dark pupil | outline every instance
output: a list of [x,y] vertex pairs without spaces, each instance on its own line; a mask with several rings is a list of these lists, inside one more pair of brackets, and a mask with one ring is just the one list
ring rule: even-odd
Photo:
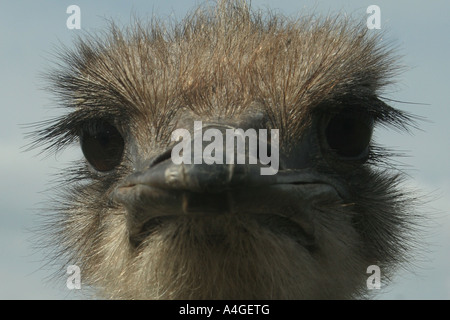
[[95,140],[96,138],[102,149],[106,150],[110,149],[112,143],[111,142],[110,136],[112,135],[111,131],[107,130],[108,131],[101,132],[95,137],[94,138]]
[[90,128],[83,131],[81,142],[82,150],[88,162],[98,171],[109,171],[115,168],[121,162],[124,146],[123,138],[115,127],[107,123],[99,123]]
[[361,115],[357,113],[351,114],[348,112],[343,112],[336,115],[329,122],[325,132],[327,141],[331,149],[332,149],[339,155],[345,157],[361,157],[366,155],[368,146],[370,142],[372,131],[372,120],[366,115]]

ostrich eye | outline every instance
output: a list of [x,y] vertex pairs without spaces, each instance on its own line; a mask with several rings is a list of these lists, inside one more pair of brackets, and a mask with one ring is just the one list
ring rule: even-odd
[[353,110],[345,110],[338,113],[331,118],[328,123],[325,130],[325,137],[329,147],[338,155],[345,158],[357,159],[361,159],[366,157],[368,153],[368,147],[371,139],[373,126],[373,120],[370,115]]
[[83,154],[89,163],[97,170],[103,172],[110,171],[120,164],[124,148],[124,141],[118,130],[113,126],[105,122],[99,122],[82,129],[81,138],[81,146]]

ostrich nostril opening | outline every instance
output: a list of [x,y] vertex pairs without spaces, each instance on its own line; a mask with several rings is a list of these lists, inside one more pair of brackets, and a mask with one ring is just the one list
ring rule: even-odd
[[[255,147],[253,155],[248,148],[244,151],[245,155],[244,163],[249,165],[251,157],[255,163],[264,163],[261,159],[261,152],[259,140]],[[154,157],[149,163],[148,168],[152,168],[161,163],[167,160],[171,159],[172,153],[173,148],[169,148],[162,153]],[[268,143],[263,152],[264,154],[264,158],[270,158],[271,160],[272,154],[272,150],[271,145],[272,144]],[[279,159],[279,170],[285,170],[286,166],[283,159]],[[238,152],[235,148],[233,151],[234,157],[234,163],[239,163],[237,158],[238,156]],[[225,154],[228,150],[224,147],[221,151]],[[223,159],[224,163],[228,160]],[[182,157],[182,151],[180,155]]]
[[170,148],[154,158],[149,165],[149,168],[151,168],[157,165],[162,162],[171,158],[172,148]]

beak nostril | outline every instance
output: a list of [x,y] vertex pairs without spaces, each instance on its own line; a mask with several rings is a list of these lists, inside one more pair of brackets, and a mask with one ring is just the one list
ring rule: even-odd
[[153,159],[149,165],[149,168],[151,168],[162,162],[171,158],[172,147],[169,149],[168,149],[161,154],[157,156]]

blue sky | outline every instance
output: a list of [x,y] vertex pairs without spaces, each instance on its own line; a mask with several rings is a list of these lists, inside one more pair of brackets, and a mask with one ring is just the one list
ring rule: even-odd
[[[45,71],[59,41],[70,46],[71,40],[81,32],[101,31],[105,26],[107,17],[127,23],[133,12],[144,17],[153,13],[163,17],[183,17],[187,10],[200,1],[177,0],[155,1],[105,1],[63,1],[59,0],[37,1],[3,1],[0,8],[0,108],[4,115],[0,120],[0,210],[0,299],[75,299],[78,293],[67,289],[64,280],[51,280],[56,267],[44,267],[44,253],[33,250],[32,234],[27,230],[35,226],[38,206],[45,205],[48,183],[59,168],[67,167],[67,162],[80,156],[79,149],[73,148],[56,156],[42,157],[35,152],[24,152],[26,129],[21,125],[51,118],[58,114],[50,95],[41,89],[44,85],[39,74]],[[398,79],[398,83],[387,90],[385,96],[392,99],[414,103],[392,103],[396,107],[427,119],[419,123],[422,129],[406,134],[387,129],[376,130],[375,135],[378,143],[404,151],[408,156],[399,159],[410,178],[407,183],[409,187],[418,189],[428,197],[423,210],[430,219],[430,233],[426,236],[418,234],[418,238],[428,242],[427,251],[416,254],[413,268],[399,272],[392,285],[381,290],[378,299],[450,299],[450,165],[450,130],[448,126],[450,93],[450,43],[448,33],[450,29],[450,1],[334,1],[252,0],[252,7],[275,9],[287,15],[297,15],[303,12],[332,13],[340,11],[366,21],[366,8],[374,3],[381,8],[381,28],[387,35],[387,40],[398,46],[407,69]],[[70,30],[66,28],[67,6],[77,4],[81,9],[81,30]]]

